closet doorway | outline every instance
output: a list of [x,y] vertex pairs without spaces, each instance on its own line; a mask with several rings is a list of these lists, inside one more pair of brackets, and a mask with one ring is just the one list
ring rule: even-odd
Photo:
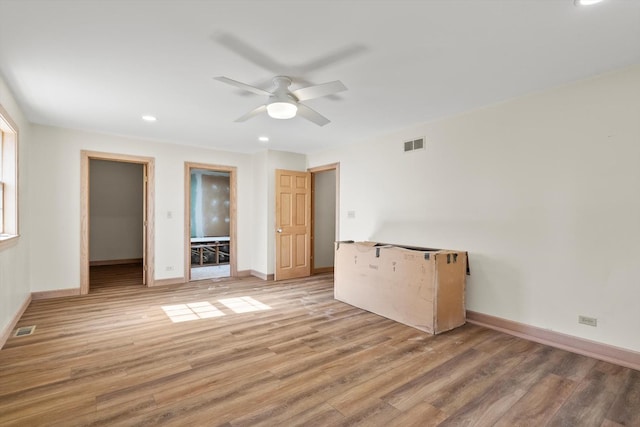
[[308,169],[311,174],[312,200],[312,217],[311,274],[329,273],[334,271],[334,264],[335,242],[338,238],[339,186],[339,163],[335,163]]
[[185,167],[185,276],[188,281],[232,277],[237,276],[236,251],[236,167],[230,167],[186,162]]
[[[154,240],[153,235],[154,201],[153,196],[154,162],[153,158],[99,152],[81,151],[81,210],[80,291],[82,295],[90,292],[90,265],[98,266],[111,265],[133,265],[139,269],[135,274],[140,285],[153,286],[154,278]],[[117,283],[117,275],[107,275],[109,285]],[[124,269],[129,272],[130,267]]]

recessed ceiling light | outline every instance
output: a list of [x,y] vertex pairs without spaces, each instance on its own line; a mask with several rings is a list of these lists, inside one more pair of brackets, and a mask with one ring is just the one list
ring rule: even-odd
[[261,136],[257,139],[261,142],[268,142],[269,140],[269,138],[265,136]]
[[593,5],[599,3],[604,0],[574,0],[574,4],[577,6],[588,6]]
[[142,118],[145,121],[150,122],[154,122],[158,119],[154,116],[150,115],[143,115]]

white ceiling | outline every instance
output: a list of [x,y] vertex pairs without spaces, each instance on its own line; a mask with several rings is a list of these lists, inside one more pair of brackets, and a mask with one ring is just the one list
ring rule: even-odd
[[[573,6],[573,0],[273,1],[154,1],[146,0],[62,1],[0,0],[0,70],[30,121],[42,124],[242,152],[254,152],[269,148],[305,154],[374,137],[420,123],[448,116],[640,62],[640,0],[610,0],[589,8]],[[271,77],[279,74],[294,77],[294,88],[340,79],[350,90],[333,97],[310,100],[305,103],[333,121],[322,128],[303,119],[275,120],[262,115],[240,124],[233,120],[266,101],[260,96],[247,94],[213,79],[220,75],[269,89]],[[152,124],[141,120],[143,114],[154,114],[159,120]],[[257,140],[261,134],[270,137],[268,145]]]

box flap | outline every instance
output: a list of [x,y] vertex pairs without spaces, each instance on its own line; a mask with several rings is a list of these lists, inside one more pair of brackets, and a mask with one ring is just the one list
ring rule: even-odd
[[[358,248],[365,250],[372,248],[390,247],[403,249],[411,251],[417,251],[424,252],[424,256],[425,260],[430,260],[430,258],[438,254],[454,254],[464,252],[466,255],[466,274],[470,276],[470,269],[468,252],[464,251],[460,251],[443,249],[423,247],[408,245],[401,245],[370,241],[362,241],[356,242],[352,240],[336,241],[336,249],[337,251],[342,243],[349,244],[354,244]],[[376,255],[380,255],[378,251]]]

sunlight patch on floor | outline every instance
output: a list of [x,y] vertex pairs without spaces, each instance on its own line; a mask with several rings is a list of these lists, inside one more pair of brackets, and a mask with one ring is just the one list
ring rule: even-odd
[[167,306],[162,306],[163,310],[172,321],[174,323],[184,322],[186,321],[224,316],[225,314],[220,310],[208,302],[198,302],[186,304],[179,304]]
[[236,313],[244,313],[265,310],[271,309],[271,307],[258,301],[251,297],[248,296],[238,297],[217,300]]
[[[162,309],[173,323],[177,323],[194,320],[219,317],[224,316],[225,313],[207,301],[199,302],[161,306]],[[271,307],[249,296],[229,298],[217,300],[222,304],[235,313],[246,313],[271,309]]]

